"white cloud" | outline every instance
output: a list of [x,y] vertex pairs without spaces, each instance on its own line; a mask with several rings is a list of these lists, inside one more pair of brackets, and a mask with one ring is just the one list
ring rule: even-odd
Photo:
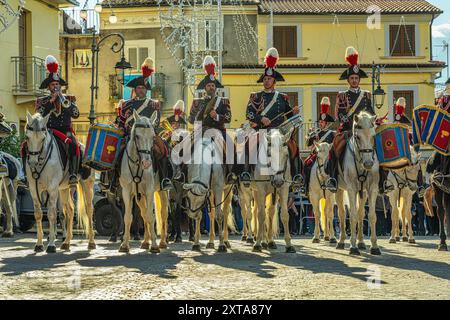
[[434,38],[449,38],[450,36],[450,22],[442,24],[433,26],[432,30],[432,34]]

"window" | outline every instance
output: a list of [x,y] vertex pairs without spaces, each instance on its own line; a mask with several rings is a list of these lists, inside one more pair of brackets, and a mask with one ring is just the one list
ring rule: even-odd
[[416,47],[415,38],[415,25],[390,25],[389,28],[390,52],[391,56],[415,56],[416,52],[415,45]]
[[218,39],[219,31],[218,29],[219,25],[217,21],[213,20],[206,20],[198,23],[196,27],[197,29],[197,36],[196,51],[219,51]]
[[335,111],[335,106],[338,93],[339,92],[318,92],[317,95],[317,104],[316,109],[317,115],[316,119],[320,121],[320,117],[321,107],[320,105],[323,97],[328,97],[330,100],[331,105],[330,108],[329,113],[334,119]]
[[28,46],[28,37],[30,32],[29,27],[28,18],[29,14],[27,11],[23,11],[18,20],[18,25],[19,51],[19,55],[21,58],[19,66],[19,83],[23,89],[28,88],[27,81],[27,61],[25,57],[27,57],[29,53]]
[[126,41],[125,45],[125,49],[126,59],[129,61],[133,68],[132,71],[136,72],[140,72],[142,64],[147,57],[155,58],[155,42],[154,38],[149,40],[138,40]]
[[[408,90],[405,90],[401,91],[394,91],[393,94],[394,102],[393,100],[393,105],[395,105],[395,104],[398,99],[398,98],[403,97],[406,99],[406,107],[405,114],[411,121],[412,119],[412,112],[414,108],[415,103],[414,98],[414,91]],[[393,113],[394,111],[395,110],[390,111]]]
[[280,57],[297,57],[297,26],[273,26],[273,46],[278,49]]

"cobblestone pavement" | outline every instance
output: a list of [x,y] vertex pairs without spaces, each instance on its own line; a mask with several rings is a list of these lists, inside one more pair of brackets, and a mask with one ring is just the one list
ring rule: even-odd
[[[17,235],[11,239],[0,239],[0,298],[5,299],[246,299],[394,299],[448,299],[450,295],[450,252],[437,252],[438,238],[418,237],[416,245],[404,243],[389,244],[386,238],[380,238],[379,243],[382,250],[382,256],[372,256],[366,251],[359,257],[349,256],[348,250],[337,250],[328,243],[313,244],[308,237],[294,238],[293,242],[298,252],[294,254],[284,253],[284,240],[277,240],[278,249],[254,254],[250,245],[242,242],[236,236],[231,239],[232,250],[225,253],[218,253],[214,250],[205,248],[206,239],[204,235],[202,253],[190,251],[192,243],[185,241],[181,244],[172,244],[158,255],[139,249],[139,241],[132,242],[132,249],[129,255],[118,252],[119,244],[110,243],[104,238],[97,238],[97,249],[89,252],[86,240],[75,239],[69,253],[58,250],[57,254],[34,253],[34,233]],[[370,280],[379,276],[380,282]]]

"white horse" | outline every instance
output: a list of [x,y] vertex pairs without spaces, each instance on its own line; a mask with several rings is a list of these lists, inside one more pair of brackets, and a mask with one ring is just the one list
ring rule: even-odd
[[[58,195],[64,212],[67,234],[65,239],[61,247],[62,250],[70,250],[70,242],[73,237],[73,228],[74,206],[68,181],[68,166],[64,169],[55,137],[47,130],[47,123],[50,116],[42,117],[39,113],[32,115],[27,112],[27,117],[26,134],[28,151],[27,160],[26,173],[29,183],[29,188],[33,201],[35,218],[37,229],[37,242],[35,248],[35,252],[42,252],[44,249],[43,243],[42,214],[41,206],[47,201],[49,228],[49,240],[46,252],[51,253],[56,252],[55,240],[56,238],[57,207]],[[93,189],[95,178],[93,171],[86,180],[80,179],[77,188],[78,220],[83,226],[88,236],[88,249],[95,249],[93,222]],[[47,200],[43,201],[43,194],[45,190],[47,194]],[[84,147],[81,146],[82,152]]]
[[335,236],[333,222],[334,214],[335,194],[325,189],[325,184],[329,176],[326,174],[325,169],[328,163],[329,153],[332,148],[331,144],[324,142],[320,143],[314,142],[315,148],[317,152],[317,158],[311,169],[310,183],[309,188],[309,199],[313,208],[315,220],[315,228],[313,240],[313,243],[320,243],[320,230],[319,225],[321,225],[324,233],[324,240],[333,243],[337,243]]
[[183,185],[184,190],[186,190],[187,210],[188,216],[196,221],[195,230],[194,242],[192,250],[196,251],[200,251],[200,226],[202,215],[202,211],[205,206],[209,207],[208,213],[210,218],[209,242],[205,248],[214,249],[215,227],[215,221],[217,221],[219,230],[219,243],[218,252],[225,252],[231,247],[225,235],[229,219],[224,214],[223,206],[227,200],[232,197],[232,186],[225,186],[225,178],[223,165],[220,163],[221,157],[216,158],[216,155],[221,155],[221,148],[209,138],[203,138],[201,139],[203,158],[201,164],[194,163],[188,164],[188,182]]
[[141,249],[149,250],[153,253],[159,253],[160,249],[157,242],[155,226],[156,218],[154,208],[155,177],[152,164],[152,149],[155,135],[154,124],[154,117],[151,119],[139,115],[135,110],[133,113],[134,123],[132,127],[129,140],[126,146],[124,154],[121,163],[121,172],[119,180],[122,190],[122,194],[125,211],[124,221],[125,225],[123,240],[118,252],[129,253],[130,247],[130,229],[133,218],[132,214],[133,200],[135,199],[140,211],[144,224],[145,231]]
[[[256,242],[253,247],[253,252],[261,252],[263,247],[263,238],[266,237],[268,242],[266,246],[270,249],[276,249],[276,245],[273,239],[278,233],[278,219],[276,203],[278,202],[281,208],[281,217],[284,229],[284,235],[287,253],[295,253],[295,249],[291,243],[291,237],[289,231],[289,218],[287,206],[291,176],[290,169],[289,153],[287,143],[290,138],[291,131],[284,135],[278,129],[271,129],[269,132],[259,131],[260,140],[259,155],[271,155],[268,164],[261,160],[256,164],[254,172],[254,179],[251,183],[254,198],[257,208],[257,233]],[[271,194],[271,200],[266,211],[266,197]],[[274,170],[273,160],[279,163]],[[275,154],[271,153],[272,149]]]
[[[1,164],[6,157],[15,167],[17,171],[16,177],[12,179],[5,175],[5,176],[0,175],[0,211],[2,206],[6,209],[6,221],[7,223],[6,230],[3,230],[2,237],[13,237],[14,234],[13,229],[13,217],[17,226],[19,222],[17,214],[16,204],[17,192],[19,176],[22,169],[21,163],[15,158],[9,154],[4,152],[0,152],[0,162]],[[5,164],[6,166],[6,159]]]
[[[359,249],[365,249],[363,230],[363,221],[365,214],[365,204],[368,199],[369,210],[368,214],[371,232],[371,248],[370,253],[374,255],[380,255],[381,252],[377,244],[376,231],[376,218],[375,205],[378,194],[379,172],[379,163],[374,150],[375,144],[374,139],[376,126],[375,121],[377,117],[363,111],[354,115],[352,131],[352,137],[347,141],[344,158],[344,167],[339,166],[338,185],[338,190],[336,194],[341,232],[339,242],[337,246],[338,249],[343,249],[345,240],[345,220],[344,197],[344,190],[348,194],[351,231],[351,241],[350,254],[356,255],[360,255]],[[357,224],[358,226],[358,247],[356,244],[356,238]]]
[[413,236],[411,207],[413,194],[417,191],[418,187],[417,183],[420,166],[420,153],[416,153],[413,147],[410,147],[411,157],[411,164],[403,169],[389,172],[388,179],[394,187],[394,190],[388,193],[389,200],[392,208],[391,218],[392,216],[392,225],[390,243],[395,243],[400,240],[399,224],[400,218],[402,222],[402,239],[404,242],[415,243],[415,240]]

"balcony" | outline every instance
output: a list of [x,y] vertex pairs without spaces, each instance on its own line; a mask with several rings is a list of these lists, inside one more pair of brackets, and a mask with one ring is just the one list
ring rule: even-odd
[[46,71],[45,60],[41,58],[33,56],[27,57],[21,57],[17,56],[11,58],[13,70],[13,79],[12,92],[16,97],[17,103],[21,103],[29,101],[35,98],[35,97],[45,95],[46,90],[39,89],[40,84],[46,77]]
[[60,27],[59,25],[60,34],[64,36],[77,35],[91,35],[93,30],[99,30],[100,24],[100,19],[99,14],[92,9],[87,9],[86,11],[87,15],[86,19],[82,19],[80,15],[81,9],[77,8],[73,8],[69,9],[65,9],[60,12]]

